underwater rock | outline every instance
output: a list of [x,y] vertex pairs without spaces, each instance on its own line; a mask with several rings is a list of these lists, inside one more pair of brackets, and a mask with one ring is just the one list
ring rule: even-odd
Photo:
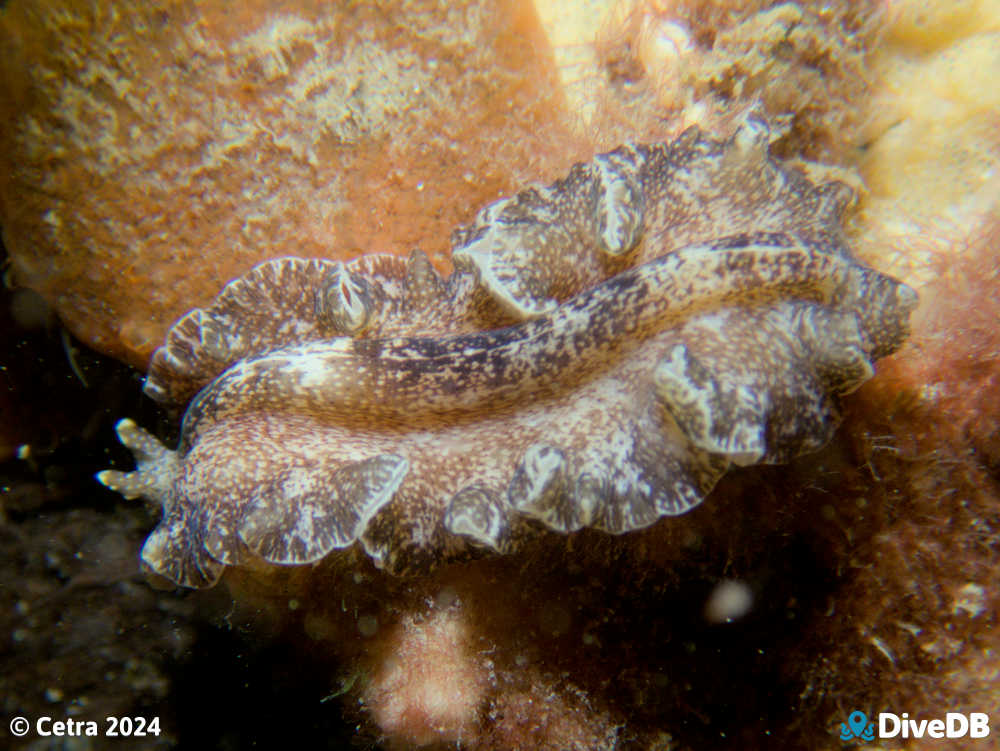
[[588,77],[576,73],[577,88],[570,87],[572,104],[592,114],[590,125],[605,137],[635,138],[637,133],[655,132],[659,122],[694,123],[714,133],[724,132],[750,107],[764,112],[773,128],[774,153],[783,158],[805,158],[843,166],[852,164],[868,119],[862,103],[871,96],[875,81],[868,70],[891,11],[879,0],[836,0],[832,2],[792,2],[713,0],[630,0],[614,4],[595,41],[595,64]]
[[482,205],[546,169],[564,169],[565,121],[547,47],[530,2],[392,3],[375,6],[308,0],[242,3],[184,0],[31,3],[14,0],[1,11],[0,109],[8,125],[0,131],[0,219],[16,282],[41,293],[75,335],[90,346],[144,368],[171,321],[259,262],[285,252],[350,258],[366,252],[403,253],[418,244],[441,270],[448,271],[447,232]]

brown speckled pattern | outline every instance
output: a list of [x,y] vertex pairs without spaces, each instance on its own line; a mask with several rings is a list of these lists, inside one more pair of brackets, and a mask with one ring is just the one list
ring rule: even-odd
[[720,143],[690,129],[671,145],[628,145],[573,168],[565,180],[497,202],[453,234],[456,273],[443,280],[418,252],[407,261],[372,255],[347,264],[289,258],[267,262],[226,287],[212,306],[182,318],[154,358],[145,390],[164,403],[187,404],[179,449],[170,452],[130,420],[119,423],[119,436],[137,457],[136,472],[101,472],[100,481],[129,497],[144,496],[162,504],[165,516],[143,549],[143,560],[155,571],[184,586],[210,586],[228,566],[258,558],[281,564],[307,564],[358,541],[378,565],[397,572],[422,570],[476,547],[500,553],[516,550],[529,536],[592,527],[618,534],[639,529],[698,505],[730,465],[785,461],[826,444],[840,420],[839,399],[873,374],[873,361],[901,345],[916,298],[908,287],[854,261],[841,235],[840,216],[853,196],[842,184],[816,185],[768,157],[768,128],[752,117],[731,139]]

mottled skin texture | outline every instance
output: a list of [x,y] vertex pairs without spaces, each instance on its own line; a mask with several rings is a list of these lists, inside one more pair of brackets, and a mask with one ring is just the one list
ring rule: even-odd
[[783,461],[826,444],[840,419],[839,398],[871,376],[874,360],[895,350],[905,338],[915,295],[905,286],[854,261],[841,236],[839,220],[851,194],[842,184],[815,185],[770,159],[767,128],[753,117],[730,139],[720,143],[689,130],[672,145],[626,146],[575,168],[550,188],[533,188],[484,209],[471,226],[454,232],[456,274],[442,280],[418,252],[407,263],[375,256],[347,264],[293,259],[271,261],[228,286],[213,306],[181,320],[153,361],[146,391],[165,402],[183,401],[198,389],[185,414],[178,451],[169,451],[128,420],[118,433],[138,458],[136,473],[102,472],[101,481],[129,497],[144,496],[162,504],[165,517],[144,548],[143,559],[153,570],[184,586],[211,586],[227,564],[309,564],[358,541],[379,566],[395,572],[418,571],[482,548],[508,554],[547,529],[567,534],[588,526],[617,534],[639,529],[698,505],[729,465]]
[[840,216],[853,197],[847,186],[835,181],[817,187],[797,172],[777,168],[767,157],[769,129],[752,116],[728,142],[708,139],[696,128],[690,128],[671,144],[627,145],[572,168],[568,176],[548,187],[534,187],[485,208],[470,226],[453,232],[454,262],[458,268],[476,268],[501,305],[520,317],[541,314],[559,302],[626,268],[690,245],[710,243],[720,238],[779,233],[810,249],[850,257],[841,233]]

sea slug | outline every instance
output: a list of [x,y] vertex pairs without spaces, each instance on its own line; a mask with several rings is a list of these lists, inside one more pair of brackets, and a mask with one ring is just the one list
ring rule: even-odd
[[671,144],[627,145],[572,168],[565,179],[495,202],[453,235],[454,274],[443,279],[417,250],[407,260],[372,254],[348,263],[290,258],[267,261],[227,286],[212,305],[181,318],[151,362],[145,392],[167,405],[186,406],[178,449],[171,451],[128,419],[118,423],[119,438],[136,454],[135,472],[102,471],[100,481],[130,498],[142,496],[161,504],[164,517],[143,548],[142,559],[152,570],[183,586],[211,586],[227,567],[259,559],[276,564],[308,564],[358,542],[380,567],[396,572],[416,571],[477,551],[511,553],[534,534],[571,533],[585,527],[626,534],[698,505],[730,465],[782,462],[824,446],[840,421],[839,399],[873,375],[873,362],[901,346],[917,296],[907,286],[858,262],[847,247],[839,223],[854,194],[839,181],[819,185],[768,156],[768,126],[752,115],[731,138],[717,142],[692,127]]

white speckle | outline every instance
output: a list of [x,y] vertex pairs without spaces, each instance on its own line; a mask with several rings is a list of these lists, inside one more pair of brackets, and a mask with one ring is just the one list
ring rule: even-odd
[[716,585],[706,602],[704,613],[706,620],[712,623],[729,623],[744,617],[753,607],[753,594],[751,589],[745,582],[736,580],[723,580]]
[[953,614],[958,614],[963,611],[968,614],[970,618],[975,618],[985,610],[986,606],[986,596],[984,588],[979,585],[970,582],[963,586],[959,591],[953,603],[952,610]]
[[896,662],[893,654],[884,641],[877,637],[873,636],[870,640],[873,646],[881,652],[894,667]]
[[644,20],[642,31],[639,40],[638,56],[646,70],[657,71],[661,77],[670,74],[677,75],[677,70],[684,60],[694,49],[694,43],[688,30],[682,23],[661,20],[649,15]]

